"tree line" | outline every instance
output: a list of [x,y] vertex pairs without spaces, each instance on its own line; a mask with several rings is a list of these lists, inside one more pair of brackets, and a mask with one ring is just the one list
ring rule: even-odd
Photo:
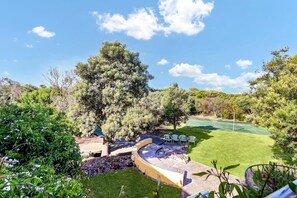
[[[168,88],[159,90],[150,88],[148,83],[153,77],[148,71],[148,66],[141,62],[138,53],[129,51],[124,44],[117,42],[104,42],[101,47],[98,55],[90,57],[86,63],[78,63],[73,71],[63,72],[56,68],[51,68],[45,77],[51,86],[44,86],[22,85],[16,81],[6,78],[0,78],[0,139],[3,146],[0,150],[1,159],[14,159],[23,164],[29,170],[35,164],[44,165],[48,157],[50,162],[47,170],[56,173],[61,181],[68,176],[75,178],[78,173],[79,165],[81,160],[78,156],[79,152],[71,135],[90,136],[96,128],[101,127],[108,142],[120,138],[133,141],[140,133],[149,132],[163,124],[172,124],[175,132],[179,124],[187,120],[188,116],[200,114],[225,119],[234,119],[251,121],[258,125],[265,127],[272,133],[277,145],[281,148],[282,152],[291,154],[293,162],[297,160],[297,91],[297,66],[297,56],[291,56],[287,54],[287,48],[272,52],[273,58],[263,65],[263,75],[250,83],[251,89],[249,93],[241,94],[228,94],[216,91],[207,91],[195,89],[184,90],[175,83]],[[80,189],[80,185],[74,180],[75,185],[59,188],[56,193],[70,193],[73,188]],[[64,145],[63,149],[73,153],[59,155],[65,151],[60,151],[55,145],[59,143]],[[0,166],[2,174],[7,175],[10,170],[2,165],[9,162],[4,162]],[[64,168],[60,161],[71,164],[71,169]],[[48,181],[48,193],[54,193],[50,187],[54,179]],[[24,177],[21,183],[32,182]],[[31,194],[42,192],[32,189]],[[29,160],[26,155],[28,151],[32,157]],[[26,194],[20,186],[19,191]],[[35,176],[39,177],[41,173],[37,172]],[[23,170],[20,168],[13,171]],[[47,184],[43,184],[45,189]]]

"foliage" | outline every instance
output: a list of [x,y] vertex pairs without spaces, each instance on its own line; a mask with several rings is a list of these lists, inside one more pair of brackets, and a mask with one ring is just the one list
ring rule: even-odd
[[176,127],[182,122],[186,121],[190,113],[190,109],[189,96],[186,92],[185,90],[179,88],[177,83],[175,83],[166,91],[163,97],[162,102],[162,117],[164,121],[169,123],[173,125],[174,129],[174,133],[176,131]]
[[82,197],[82,187],[81,183],[74,179],[65,176],[60,174],[56,174],[54,169],[48,165],[41,165],[33,163],[29,163],[28,165],[24,166],[14,160],[10,160],[6,158],[2,158],[0,169],[0,197],[6,198],[11,197],[11,198],[20,197],[78,197]]
[[[206,180],[211,176],[217,177],[219,179],[220,183],[217,191],[212,191],[207,195],[203,195],[199,194],[197,197],[202,198],[200,197],[205,197],[212,198],[215,196],[221,198],[233,197],[244,198],[261,198],[266,196],[270,194],[276,190],[289,183],[290,183],[293,189],[294,186],[290,182],[293,180],[288,179],[285,172],[277,169],[275,164],[271,164],[266,167],[265,174],[263,172],[263,170],[256,170],[253,178],[254,182],[259,185],[256,187],[251,187],[241,183],[238,180],[238,183],[234,183],[230,182],[230,173],[227,171],[240,165],[239,164],[233,165],[228,166],[224,168],[217,166],[217,161],[211,161],[215,169],[208,170],[204,172],[195,173],[194,175],[199,176],[206,176]],[[272,184],[268,182],[271,181],[274,180],[274,184],[277,186],[272,186]],[[263,173],[265,175],[263,178]]]
[[[124,44],[116,42],[104,42],[101,48],[99,55],[90,57],[87,63],[81,63],[77,64],[75,72],[80,78],[80,80],[74,88],[74,94],[76,103],[75,108],[72,114],[73,118],[79,126],[80,130],[84,136],[90,135],[96,127],[101,126],[107,138],[111,139],[121,136],[119,133],[122,126],[121,122],[127,111],[131,107],[148,92],[148,82],[152,77],[147,70],[148,66],[141,63],[139,59],[139,54],[129,51]],[[84,117],[88,116],[92,117],[86,120],[92,120],[92,122],[85,122],[85,120],[79,117]]]
[[[30,84],[26,84],[22,86],[23,91],[26,93],[31,92],[38,89],[39,88],[35,86]],[[42,88],[45,88],[41,86],[39,86]]]
[[0,107],[3,106],[11,104],[15,104],[22,94],[23,91],[21,86],[19,82],[12,80],[6,77],[4,78],[0,78]]
[[78,173],[80,169],[80,161],[81,159],[78,146],[76,144],[72,135],[74,129],[71,123],[65,118],[64,114],[58,113],[54,110],[50,108],[38,107],[33,107],[25,106],[27,107],[8,106],[6,107],[0,108],[0,139],[5,141],[1,141],[0,154],[20,161],[20,163],[25,164],[29,163],[32,159],[37,159],[54,167],[56,172],[70,175],[74,175]]
[[[149,197],[151,198],[157,196],[152,194],[156,190],[157,182],[152,180],[149,178],[143,175],[135,169],[129,168],[131,169],[122,170],[108,173],[104,174],[99,174],[93,177],[91,177],[82,181],[83,182],[85,195],[91,198],[95,197],[114,198],[119,196],[119,193],[121,198],[140,197]],[[158,194],[160,198],[168,198],[166,197],[175,198],[181,198],[181,189],[176,188],[172,187],[162,184],[160,184]],[[124,189],[121,187],[124,186]]]
[[53,88],[51,87],[47,88],[43,88],[37,89],[30,91],[25,92],[22,96],[20,100],[20,103],[23,105],[36,106],[41,106],[48,107],[53,106],[53,98],[55,94],[57,94]]
[[259,191],[260,189],[262,194],[266,195],[270,194],[288,184],[288,183],[297,179],[297,169],[294,168],[281,165],[278,165],[274,163],[269,163],[271,164],[262,164],[253,166],[248,168],[246,172],[246,179],[249,179],[248,177],[252,176],[252,183],[248,180],[247,180],[247,184],[255,189]]
[[134,137],[137,133],[141,131],[143,132],[147,132],[152,130],[161,123],[161,96],[156,92],[150,92],[148,95],[139,100],[139,102],[134,105],[135,106],[129,108],[123,118],[122,123],[121,134],[119,134],[123,137]]
[[297,66],[296,68],[297,60],[297,56],[290,56],[285,52],[289,51],[285,48],[278,51],[271,52],[273,56],[271,60],[263,65],[264,74],[251,83],[252,88],[254,118],[254,122],[262,126],[267,127],[272,134],[277,144],[282,148],[285,153],[291,153],[296,155],[292,160],[293,164],[297,162],[297,104]]
[[[242,121],[249,118],[251,113],[252,113],[250,109],[251,103],[251,99],[248,95],[244,94],[226,94],[221,92],[211,91],[206,91],[198,90],[190,89],[189,93],[190,93],[192,100],[194,100],[194,104],[197,114],[202,114],[208,116],[214,116],[218,118],[227,119],[233,119],[234,113],[235,113],[236,119]],[[235,112],[234,110],[234,107],[237,107]]]

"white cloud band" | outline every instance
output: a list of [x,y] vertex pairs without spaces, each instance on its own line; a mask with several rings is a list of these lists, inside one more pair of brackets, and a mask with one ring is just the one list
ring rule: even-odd
[[108,13],[102,15],[95,11],[95,12],[90,13],[97,18],[97,23],[100,27],[100,29],[104,29],[111,33],[114,32],[124,32],[128,35],[136,39],[148,40],[154,36],[158,32],[163,32],[168,35],[174,32],[180,34],[193,35],[198,33],[204,29],[205,25],[202,21],[203,18],[209,15],[214,7],[214,4],[210,2],[204,4],[203,0],[159,0],[159,13],[162,17],[162,23],[151,8],[141,8],[130,14],[126,18],[120,14],[112,14]]
[[175,77],[186,77],[193,78],[196,83],[205,85],[212,86],[215,88],[220,87],[221,90],[223,87],[228,88],[238,89],[239,91],[243,91],[247,90],[248,86],[249,86],[248,81],[255,79],[263,74],[260,73],[248,72],[240,74],[238,77],[234,78],[224,75],[220,75],[216,73],[203,73],[203,67],[199,65],[191,65],[186,63],[182,63],[176,65],[172,68],[169,70],[169,74]]

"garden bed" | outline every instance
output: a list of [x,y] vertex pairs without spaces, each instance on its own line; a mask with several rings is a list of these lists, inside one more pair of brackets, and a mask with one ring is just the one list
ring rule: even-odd
[[133,162],[131,158],[131,155],[126,155],[124,156],[107,156],[95,158],[85,161],[83,163],[81,167],[81,169],[85,172],[87,176],[93,176],[99,174],[110,172],[117,170],[126,169],[130,167],[133,167]]

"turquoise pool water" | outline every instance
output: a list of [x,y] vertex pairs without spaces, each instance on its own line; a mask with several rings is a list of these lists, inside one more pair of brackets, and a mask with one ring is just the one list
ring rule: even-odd
[[[225,121],[221,121],[209,119],[194,118],[192,117],[187,121],[186,126],[192,127],[196,127],[203,128],[211,130],[220,130],[229,131],[233,132],[233,122]],[[259,127],[249,123],[234,123],[234,132],[249,133],[265,135],[271,135],[266,129]]]

